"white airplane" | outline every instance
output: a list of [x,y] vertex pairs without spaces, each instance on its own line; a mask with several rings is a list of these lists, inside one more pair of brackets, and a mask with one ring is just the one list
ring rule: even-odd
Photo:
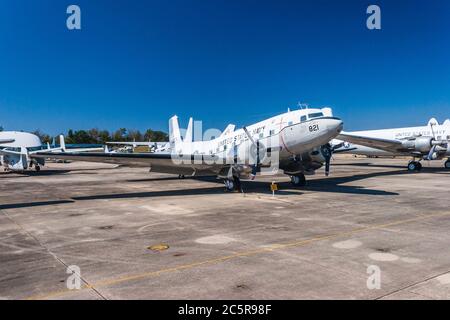
[[5,171],[11,171],[22,172],[26,170],[34,168],[36,171],[40,171],[41,166],[45,165],[45,158],[35,157],[33,156],[44,150],[48,153],[63,152],[81,152],[91,150],[99,150],[97,149],[74,149],[66,150],[63,135],[60,136],[60,147],[56,148],[50,148],[49,144],[47,144],[47,149],[42,149],[42,143],[39,137],[31,133],[14,131],[2,131],[0,134],[0,163],[4,168]]
[[13,131],[2,131],[0,134],[0,164],[4,167],[5,171],[23,171],[34,166],[35,170],[39,171],[41,165],[44,165],[46,159],[32,159],[28,156],[32,153],[42,149],[42,143],[38,136],[30,133]]
[[177,116],[172,117],[169,121],[170,152],[152,153],[58,153],[40,152],[32,157],[50,157],[62,159],[112,163],[140,167],[150,167],[150,171],[165,173],[173,173],[181,175],[216,175],[224,180],[227,190],[240,189],[240,178],[253,178],[257,172],[274,174],[278,168],[291,177],[291,182],[295,185],[302,185],[306,183],[305,174],[312,174],[325,163],[327,175],[332,151],[329,141],[337,136],[343,128],[343,123],[340,119],[333,116],[330,107],[322,109],[306,109],[290,111],[238,130],[234,130],[234,125],[229,125],[223,134],[213,139],[206,141],[192,141],[192,130],[187,131],[184,141],[181,137]]
[[408,164],[408,171],[420,171],[422,167],[420,160],[439,160],[447,158],[444,165],[445,168],[450,169],[450,120],[448,119],[440,126],[436,119],[432,118],[429,121],[427,126],[375,130],[365,131],[343,132],[331,142],[335,147],[336,152],[346,152],[359,155],[374,156],[412,156],[413,158]]

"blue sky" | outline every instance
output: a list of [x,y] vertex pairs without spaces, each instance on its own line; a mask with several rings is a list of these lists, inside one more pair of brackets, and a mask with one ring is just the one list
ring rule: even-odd
[[[121,127],[143,129],[149,128],[167,130],[167,119],[174,114],[179,115],[182,126],[190,115],[204,122],[203,128],[213,127],[223,129],[229,122],[245,125],[285,111],[288,107],[295,108],[298,101],[307,102],[311,107],[332,106],[335,114],[345,121],[346,130],[370,129],[425,124],[432,115],[442,121],[450,116],[450,0],[420,1],[347,1],[189,0],[128,1],[120,0],[28,0],[0,0],[0,125],[10,130],[29,130],[40,129],[51,134],[86,128],[115,129]],[[66,27],[66,7],[71,4],[79,4],[82,12],[82,31],[69,31]],[[370,3],[381,6],[382,30],[371,31],[366,28],[366,8]]]

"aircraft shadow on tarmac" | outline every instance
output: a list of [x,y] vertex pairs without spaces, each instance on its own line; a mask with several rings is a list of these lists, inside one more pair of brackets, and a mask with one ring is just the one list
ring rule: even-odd
[[39,171],[40,172],[29,170],[31,171],[17,172],[7,172],[3,173],[0,177],[5,178],[9,178],[13,177],[16,178],[23,177],[44,176],[61,175],[73,172],[77,174],[95,174],[99,171],[96,167],[91,169],[56,169],[58,170],[52,169],[47,169]]
[[[309,180],[307,186],[300,189],[294,189],[289,182],[284,182],[278,183],[279,188],[278,195],[299,195],[303,194],[302,190],[307,191],[339,193],[384,196],[395,196],[399,193],[381,190],[369,189],[359,186],[349,186],[343,184],[369,178],[386,176],[410,174],[402,168],[401,170],[360,174],[342,177],[326,177]],[[0,209],[10,209],[63,204],[81,201],[96,200],[119,199],[144,198],[160,197],[220,194],[224,194],[224,187],[218,185],[213,187],[166,190],[128,193],[116,193],[74,197],[64,200],[45,201],[26,203],[5,204],[0,205]],[[254,181],[242,181],[242,186],[245,193],[260,193],[270,195],[270,182]],[[193,179],[207,182],[223,184],[222,182],[214,177],[196,177],[187,179]],[[138,179],[134,181],[149,181],[178,180],[178,177],[166,177],[162,178]]]
[[[402,169],[406,171],[406,164],[404,165],[400,164],[396,165],[388,164],[378,164],[367,162],[364,162],[360,163],[341,163],[331,165],[333,166],[354,166],[379,168],[387,168]],[[426,172],[441,173],[450,172],[450,170],[446,169],[442,167],[435,167],[423,166],[421,172]],[[421,163],[424,164],[424,162]]]

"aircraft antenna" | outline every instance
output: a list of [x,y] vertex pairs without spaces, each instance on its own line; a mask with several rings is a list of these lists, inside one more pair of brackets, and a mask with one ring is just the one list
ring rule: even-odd
[[302,103],[300,100],[297,104],[300,109],[308,109],[309,107],[310,106],[306,103]]

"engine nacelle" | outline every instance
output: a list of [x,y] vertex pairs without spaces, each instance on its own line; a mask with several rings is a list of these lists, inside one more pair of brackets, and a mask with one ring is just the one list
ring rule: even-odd
[[433,145],[432,143],[435,139],[431,137],[418,137],[413,140],[409,140],[405,141],[402,143],[403,145],[406,149],[415,151],[423,153],[428,153],[431,149]]

